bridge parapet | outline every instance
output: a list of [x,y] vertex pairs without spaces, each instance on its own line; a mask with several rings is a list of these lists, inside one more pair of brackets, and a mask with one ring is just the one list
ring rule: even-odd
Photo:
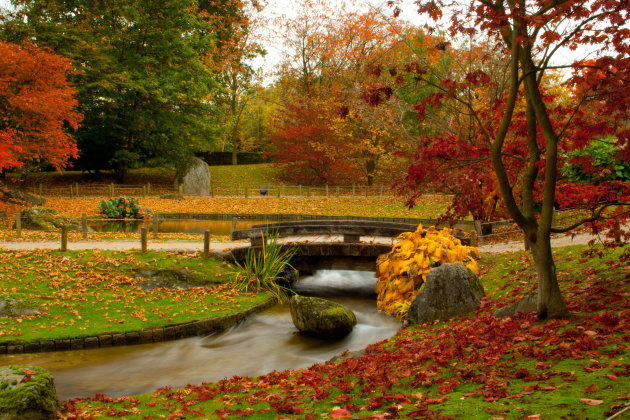
[[233,231],[231,236],[232,240],[242,239],[250,239],[252,246],[260,246],[264,239],[271,235],[276,235],[280,238],[305,235],[343,235],[343,243],[360,243],[360,237],[364,236],[393,238],[404,232],[415,231],[416,225],[405,223],[365,220],[305,220],[256,225],[249,229]]

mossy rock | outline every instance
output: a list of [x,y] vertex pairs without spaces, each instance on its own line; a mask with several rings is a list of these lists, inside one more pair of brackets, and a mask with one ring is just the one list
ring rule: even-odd
[[143,270],[135,272],[135,279],[137,283],[142,289],[146,291],[162,288],[177,290],[178,289],[182,290],[205,286],[209,283],[206,279],[197,273],[190,271],[184,268],[173,270]]
[[356,316],[353,312],[342,305],[332,301],[320,298],[295,295],[290,299],[290,311],[294,325],[303,333],[312,336],[320,338],[328,338],[332,339],[342,337],[350,333],[357,322]]
[[56,419],[60,403],[57,397],[53,379],[50,372],[38,367],[14,366],[2,366],[0,370],[0,420],[41,420]]
[[78,225],[74,223],[72,219],[66,217],[60,216],[57,210],[45,208],[28,208],[20,211],[19,215],[21,220],[21,227],[25,229],[39,230],[43,230],[47,231],[60,229],[64,224],[69,226],[70,229],[79,229]]
[[26,315],[34,315],[40,312],[39,309],[30,305],[25,301],[5,296],[0,296],[0,317],[20,317]]

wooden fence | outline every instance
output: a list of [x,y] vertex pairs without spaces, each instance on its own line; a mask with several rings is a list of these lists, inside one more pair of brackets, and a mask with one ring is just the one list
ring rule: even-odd
[[[297,185],[263,185],[255,186],[239,184],[234,184],[227,186],[214,186],[210,189],[209,196],[234,197],[242,197],[246,198],[253,197],[381,197],[394,195],[394,191],[385,185],[371,186],[362,185],[332,186],[326,185],[317,187]],[[40,183],[26,192],[41,196],[72,197],[90,196],[109,197],[122,196],[135,197],[158,196],[173,194],[183,195],[183,185],[148,184],[139,185],[115,184],[76,183],[63,187],[47,187]]]

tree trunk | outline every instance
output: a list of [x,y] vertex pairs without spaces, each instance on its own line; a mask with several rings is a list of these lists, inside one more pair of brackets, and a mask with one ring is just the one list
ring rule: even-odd
[[237,165],[237,157],[238,151],[235,146],[232,150],[231,157],[232,166],[233,165]]
[[537,315],[539,319],[553,319],[567,317],[568,313],[565,302],[558,285],[556,268],[551,251],[550,237],[547,234],[546,237],[533,238],[529,242],[532,246],[532,251],[538,278],[538,286]]
[[127,163],[128,162],[119,161],[117,166],[116,173],[116,182],[119,183],[123,184],[127,181],[129,170]]

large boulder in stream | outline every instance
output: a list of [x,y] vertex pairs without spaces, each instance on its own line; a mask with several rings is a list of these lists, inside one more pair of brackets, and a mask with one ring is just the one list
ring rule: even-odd
[[342,305],[332,301],[320,298],[295,295],[290,299],[290,310],[292,318],[294,324],[302,333],[319,338],[328,338],[332,339],[342,337],[350,333],[357,322],[356,317],[353,312]]
[[473,271],[461,264],[455,263],[447,263],[431,269],[427,277],[425,286],[411,304],[408,312],[407,319],[411,324],[431,323],[436,320],[444,320],[463,315],[475,311],[480,305],[481,300],[485,293],[484,289],[477,276]]
[[57,411],[60,406],[52,376],[48,371],[38,367],[12,366],[2,366],[0,370],[0,420],[48,420],[57,418]]
[[183,194],[192,195],[209,196],[211,192],[211,177],[208,165],[201,159],[192,156],[177,172],[176,177],[178,184],[183,186]]

